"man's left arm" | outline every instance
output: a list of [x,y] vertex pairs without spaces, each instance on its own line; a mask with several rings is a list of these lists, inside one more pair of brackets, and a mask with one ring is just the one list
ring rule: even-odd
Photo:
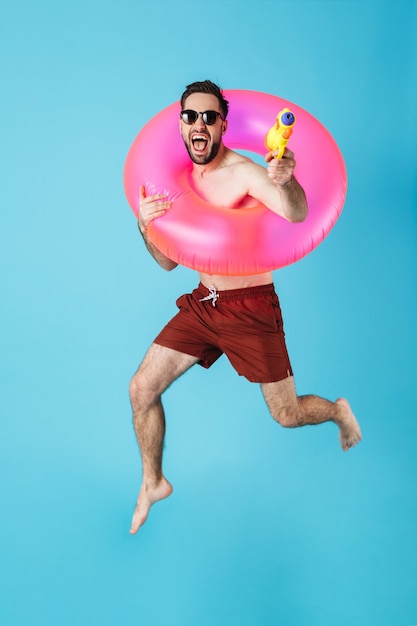
[[265,156],[265,160],[268,164],[267,170],[259,166],[252,169],[252,174],[249,178],[249,194],[261,202],[271,210],[290,222],[302,222],[306,218],[308,211],[306,196],[304,190],[295,178],[294,173],[296,163],[293,152],[286,148],[282,159],[274,158],[278,151],[268,152]]
[[292,222],[301,222],[306,218],[308,211],[306,196],[304,190],[294,176],[294,171],[296,164],[294,157],[294,153],[286,148],[283,158],[279,159],[275,158],[276,151],[265,154],[265,160],[268,164],[267,172],[270,179],[278,189],[282,200],[283,217]]

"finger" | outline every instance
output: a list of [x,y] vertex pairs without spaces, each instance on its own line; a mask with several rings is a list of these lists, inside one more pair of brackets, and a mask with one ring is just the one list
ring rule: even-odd
[[284,151],[283,158],[287,158],[295,160],[294,159],[294,152],[293,152],[289,149],[286,147]]
[[167,206],[163,208],[161,208],[157,211],[156,211],[152,214],[152,218],[154,219],[161,216],[165,215],[165,214],[169,207]]
[[144,184],[139,187],[139,193],[137,209],[136,215],[139,217],[139,213],[141,209],[141,203],[143,199],[145,199],[146,196]]
[[268,170],[277,174],[289,171],[293,172],[297,163],[291,158],[287,157],[282,159],[275,159],[268,164]]
[[160,193],[159,194],[155,194],[151,196],[147,196],[150,201],[164,201],[169,202],[168,197],[166,194]]
[[291,161],[287,160],[279,159],[273,159],[273,161],[269,163],[267,168],[269,172],[279,175],[284,172],[286,172],[290,170],[293,170],[293,167]]

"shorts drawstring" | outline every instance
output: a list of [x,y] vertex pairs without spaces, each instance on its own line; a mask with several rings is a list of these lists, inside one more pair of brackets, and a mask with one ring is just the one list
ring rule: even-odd
[[209,295],[200,299],[199,302],[206,301],[212,300],[212,306],[214,307],[216,306],[216,302],[219,297],[219,295],[216,288],[210,285],[209,290]]

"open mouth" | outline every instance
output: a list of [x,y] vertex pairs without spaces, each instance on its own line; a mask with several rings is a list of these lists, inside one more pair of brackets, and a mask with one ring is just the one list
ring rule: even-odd
[[195,151],[198,152],[203,152],[206,148],[208,144],[208,138],[205,136],[201,134],[194,134],[191,139],[192,144]]

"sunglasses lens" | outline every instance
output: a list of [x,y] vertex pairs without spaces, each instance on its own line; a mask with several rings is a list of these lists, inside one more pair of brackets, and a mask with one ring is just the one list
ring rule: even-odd
[[181,117],[184,122],[185,123],[189,125],[193,124],[197,119],[199,114],[195,111],[191,110],[185,110],[181,112]]
[[210,110],[209,111],[205,111],[203,114],[203,120],[205,124],[210,125],[211,125],[215,124],[218,116],[218,113],[214,111]]

